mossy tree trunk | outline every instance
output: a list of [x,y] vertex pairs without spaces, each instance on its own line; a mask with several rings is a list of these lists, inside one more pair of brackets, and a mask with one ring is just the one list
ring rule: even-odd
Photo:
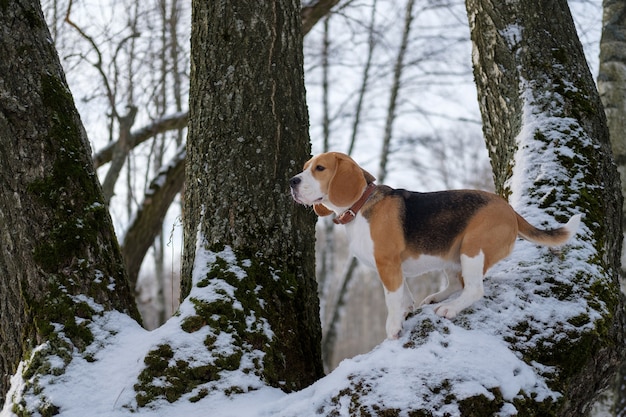
[[[603,27],[600,45],[600,64],[597,85],[606,114],[613,154],[621,180],[621,190],[622,196],[626,196],[626,0],[604,0],[603,5]],[[626,411],[626,363],[623,362],[607,396],[602,399],[604,403],[604,410],[608,409],[613,415],[623,415]],[[620,277],[622,293],[626,287],[626,271],[622,264]],[[622,224],[626,218],[624,212],[626,207],[622,205]]]
[[[90,147],[67,85],[38,1],[30,0],[17,2],[9,0],[0,4],[0,165],[0,374],[0,405],[4,403],[10,375],[15,373],[20,361],[27,361],[23,372],[32,378],[39,372],[51,372],[46,359],[50,354],[63,359],[66,367],[74,350],[79,351],[91,342],[92,336],[88,326],[98,304],[104,310],[117,309],[138,317],[133,296],[127,284],[122,260],[111,222],[90,157]],[[55,405],[41,400],[39,412],[44,415],[54,411]],[[36,395],[38,387],[26,386],[24,390]]]
[[[611,145],[601,101],[588,68],[565,0],[557,1],[527,0],[516,2],[494,2],[486,0],[466,0],[474,48],[473,62],[485,137],[491,158],[498,192],[514,201],[518,210],[535,205],[563,220],[575,210],[585,213],[584,222],[591,232],[586,239],[598,253],[588,261],[601,267],[602,276],[586,276],[578,285],[595,285],[604,279],[605,291],[588,294],[607,307],[601,314],[604,329],[591,346],[587,346],[588,354],[558,387],[565,397],[558,412],[559,415],[582,415],[600,386],[605,385],[621,355],[623,306],[619,297],[618,273],[620,264],[622,200],[619,175],[612,160]],[[519,140],[525,136],[533,136],[534,146]],[[566,369],[566,363],[555,363]],[[543,175],[551,171],[559,175]]]
[[[314,274],[314,215],[293,203],[288,193],[288,179],[297,173],[310,153],[303,73],[302,34],[299,3],[294,1],[249,2],[243,1],[213,2],[193,1],[192,60],[189,133],[187,144],[186,189],[184,208],[184,249],[182,279],[183,298],[198,281],[192,279],[194,269],[208,268],[208,274],[197,278],[202,286],[223,280],[236,291],[225,307],[221,301],[203,307],[203,314],[222,316],[221,326],[234,332],[242,355],[254,348],[264,350],[262,376],[267,383],[288,390],[298,389],[311,383],[321,376],[319,307]],[[208,264],[196,256],[197,250],[220,254],[231,250],[246,273],[245,279],[235,277],[218,255]],[[238,325],[236,316],[241,312],[270,326],[271,331],[259,336],[258,331]]]

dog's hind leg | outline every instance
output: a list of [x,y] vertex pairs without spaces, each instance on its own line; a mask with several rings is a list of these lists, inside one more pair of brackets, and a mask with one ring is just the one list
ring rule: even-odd
[[438,303],[447,299],[451,295],[463,288],[463,284],[461,280],[461,273],[455,270],[451,271],[449,270],[444,271],[447,281],[446,287],[441,291],[432,294],[428,296],[422,301],[421,300],[420,306],[431,304]]
[[461,254],[460,258],[462,271],[461,271],[464,287],[459,297],[449,302],[443,303],[435,308],[436,314],[449,319],[454,318],[458,313],[483,297],[484,293],[483,282],[483,273],[485,266],[485,257],[483,252],[479,251],[477,255],[473,257]]

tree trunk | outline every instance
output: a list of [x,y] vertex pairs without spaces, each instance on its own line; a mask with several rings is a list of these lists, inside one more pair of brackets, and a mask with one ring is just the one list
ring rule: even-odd
[[[105,310],[118,309],[138,317],[133,297],[127,285],[122,259],[101,189],[91,161],[89,144],[68,88],[38,1],[25,0],[21,2],[9,1],[0,6],[0,116],[0,277],[0,404],[4,403],[9,381],[7,376],[15,373],[19,363],[29,359],[24,369],[24,374],[53,373],[48,357],[63,358],[64,364],[54,372],[62,372],[69,363],[73,350],[81,351],[94,338],[88,326],[99,305]],[[41,397],[46,395],[38,392],[36,379],[32,378],[22,388],[22,392]],[[54,403],[41,398],[39,412],[44,416],[55,411]],[[22,411],[22,404],[15,404],[16,409]]]
[[[558,388],[564,395],[558,415],[584,415],[599,388],[607,383],[621,355],[623,308],[619,295],[618,275],[621,243],[621,197],[619,176],[613,164],[608,132],[602,106],[584,57],[566,1],[546,1],[494,2],[483,0],[467,0],[472,39],[474,43],[473,62],[486,141],[491,157],[497,191],[513,200],[515,207],[523,212],[533,206],[538,206],[562,221],[574,211],[585,212],[584,224],[589,228],[588,243],[593,245],[596,254],[588,258],[589,263],[597,265],[604,272],[567,278],[588,291],[584,297],[597,303],[606,303],[606,309],[599,309],[603,318],[595,323],[595,329],[599,334],[577,365],[561,361],[555,363],[569,376],[568,380],[559,382]],[[572,353],[582,347],[569,343],[553,344],[554,353],[543,353],[556,356],[558,351]],[[603,291],[594,287],[602,285]],[[586,337],[583,331],[578,337]]]
[[[621,190],[622,196],[626,196],[626,0],[604,0],[603,5],[603,28],[600,46],[600,62],[599,73],[597,82],[600,95],[606,114],[613,154],[621,180]],[[624,415],[626,411],[626,363],[623,361],[607,396],[601,399],[615,416]],[[626,272],[622,264],[620,277],[622,293],[626,287]],[[622,206],[622,224],[626,218],[625,212],[626,207]]]
[[[294,2],[282,1],[255,3],[253,7],[246,2],[209,2],[193,1],[192,62],[189,135],[187,143],[186,192],[184,207],[185,237],[182,279],[182,296],[189,293],[192,285],[213,285],[223,280],[236,289],[226,306],[219,302],[203,306],[204,314],[222,316],[221,327],[223,331],[237,329],[237,348],[243,353],[253,348],[264,350],[262,378],[268,383],[286,390],[298,389],[311,383],[321,375],[319,311],[314,273],[314,214],[293,204],[288,193],[288,179],[297,172],[310,153],[307,112],[303,79],[302,34],[299,10]],[[237,278],[228,270],[220,253],[232,251],[246,276]],[[244,329],[232,318],[247,313],[262,327],[265,322],[272,330],[261,334],[254,325]],[[206,267],[210,272],[192,280],[193,271]],[[207,265],[204,257],[197,260],[197,253],[207,254],[214,260]]]
[[[626,0],[605,0],[603,4],[604,11],[603,18],[603,28],[600,49],[600,63],[598,79],[598,88],[605,111],[609,130],[614,158],[622,178],[621,189],[622,195],[626,197]],[[626,219],[623,207],[622,209],[622,219]]]

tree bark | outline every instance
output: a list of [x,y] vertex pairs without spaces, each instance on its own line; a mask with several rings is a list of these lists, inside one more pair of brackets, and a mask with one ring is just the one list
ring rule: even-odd
[[[626,197],[626,65],[626,0],[604,0],[603,5],[603,28],[600,46],[600,63],[598,79],[598,88],[607,119],[614,158],[622,178],[621,191]],[[623,207],[622,212],[622,219],[626,218]]]
[[[598,88],[605,112],[610,135],[611,146],[616,164],[621,178],[621,195],[626,197],[626,0],[604,0],[603,5],[603,27],[600,45],[600,64],[597,82]],[[624,415],[626,411],[626,363],[623,361],[607,396],[601,400],[609,407],[613,416]],[[622,293],[626,287],[626,272],[622,264],[620,277]],[[622,224],[626,218],[624,204],[622,210]]]
[[[0,404],[4,403],[10,376],[15,372],[21,360],[31,359],[23,372],[32,374],[52,372],[48,357],[64,358],[64,368],[68,365],[74,350],[82,350],[94,338],[88,326],[99,305],[105,310],[117,309],[138,317],[133,297],[128,287],[120,252],[98,180],[91,162],[89,144],[67,85],[38,1],[25,0],[20,2],[10,1],[0,5],[0,121],[0,277]],[[39,411],[43,416],[55,411],[55,404],[42,398]],[[21,389],[37,397],[36,379],[32,379]],[[14,404],[21,411],[22,404]]]
[[[288,179],[297,172],[310,153],[303,73],[301,21],[297,4],[289,1],[261,2],[251,6],[246,2],[216,2],[193,1],[192,60],[189,134],[187,142],[186,195],[184,206],[184,255],[181,287],[184,296],[190,292],[197,249],[214,253],[232,249],[247,275],[243,281],[228,281],[233,275],[221,269],[219,261],[206,266],[210,271],[207,280],[225,280],[238,289],[238,296],[232,301],[271,326],[273,337],[263,336],[263,378],[268,383],[288,391],[306,386],[322,375],[319,312],[314,273],[314,215],[293,203],[288,193]],[[248,329],[238,334],[239,348],[243,351],[258,344],[259,335]],[[227,318],[235,312],[223,311],[226,329],[232,325]],[[206,310],[219,309],[219,305],[209,305]],[[254,293],[243,293],[249,285]]]

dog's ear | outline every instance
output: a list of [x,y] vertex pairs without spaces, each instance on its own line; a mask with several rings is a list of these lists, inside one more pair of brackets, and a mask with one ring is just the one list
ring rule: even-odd
[[313,208],[315,213],[319,216],[322,217],[327,216],[333,213],[332,211],[322,204],[318,203],[319,204],[313,204]]
[[[352,159],[340,157],[337,157],[337,164],[333,178],[329,181],[328,196],[331,203],[339,207],[348,207],[359,199],[364,189],[367,184],[365,172]],[[366,174],[371,178],[373,179],[373,176]]]

